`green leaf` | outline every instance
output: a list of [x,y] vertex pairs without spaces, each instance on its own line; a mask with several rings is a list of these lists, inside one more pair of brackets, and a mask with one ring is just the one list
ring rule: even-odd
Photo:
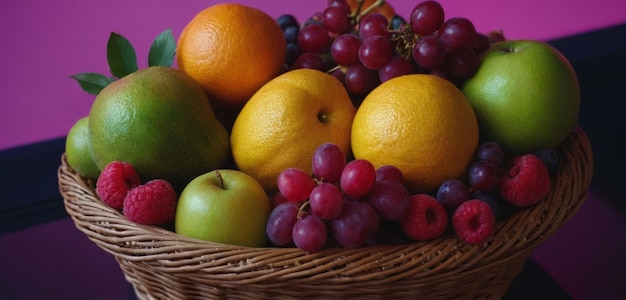
[[121,78],[138,70],[136,55],[136,53],[130,42],[124,37],[116,33],[112,32],[109,38],[107,46],[107,58],[111,73],[118,78]]
[[176,49],[176,43],[172,33],[172,29],[167,29],[159,34],[155,39],[152,44],[149,52],[148,61],[149,66],[159,66],[172,67],[174,60],[174,56]]
[[76,80],[82,89],[88,93],[93,95],[97,95],[103,88],[107,86],[115,80],[102,74],[94,73],[78,73],[69,77]]

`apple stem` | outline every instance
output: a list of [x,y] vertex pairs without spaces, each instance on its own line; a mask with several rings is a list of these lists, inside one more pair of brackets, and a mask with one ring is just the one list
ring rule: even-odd
[[220,170],[216,170],[215,172],[218,179],[219,179],[220,187],[220,188],[224,189],[224,185],[223,178],[220,172],[218,171]]

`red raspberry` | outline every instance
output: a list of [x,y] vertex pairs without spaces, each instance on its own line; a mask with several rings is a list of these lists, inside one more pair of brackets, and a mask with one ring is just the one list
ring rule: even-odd
[[114,161],[105,166],[96,182],[96,191],[101,200],[111,207],[119,210],[123,208],[123,203],[128,191],[133,188],[141,184],[140,178],[135,169],[129,162]]
[[408,237],[414,240],[420,241],[433,239],[442,234],[446,230],[448,223],[448,216],[446,211],[442,204],[436,200],[433,196],[426,194],[416,194],[411,196],[410,200],[410,204],[406,215],[401,222],[403,230]]
[[124,202],[123,213],[131,221],[146,225],[156,225],[168,223],[174,219],[175,211],[177,203],[177,197],[174,189],[171,184],[164,180],[160,179],[154,179],[143,185],[137,186],[129,191]]
[[492,234],[495,228],[495,217],[490,205],[483,201],[476,199],[472,199],[462,203],[454,212],[452,216],[452,226],[459,239],[469,244],[478,244],[487,240]]
[[526,155],[517,156],[512,159],[513,165],[508,172],[502,179],[499,188],[500,196],[505,200],[518,207],[525,207],[533,205],[546,197],[550,190],[551,185],[549,172],[542,160],[533,154],[524,154]]

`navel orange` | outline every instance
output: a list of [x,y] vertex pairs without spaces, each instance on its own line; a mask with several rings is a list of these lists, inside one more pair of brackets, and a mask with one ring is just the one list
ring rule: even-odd
[[276,191],[278,175],[285,169],[293,167],[312,173],[311,159],[316,147],[327,142],[337,144],[347,155],[350,151],[350,131],[356,109],[352,103],[347,92],[341,83],[331,75],[313,69],[297,69],[283,74],[270,81],[254,94],[238,115],[231,132],[231,147],[234,160],[238,168],[258,180],[268,193]]
[[405,183],[412,193],[431,192],[447,179],[464,177],[478,143],[479,134],[477,119],[469,102],[458,88],[448,81],[433,75],[413,74],[397,77],[385,82],[368,94],[358,109],[353,123],[351,141],[354,158],[369,160],[377,168],[384,165],[394,165],[401,169],[405,176]]
[[282,72],[285,64],[286,44],[282,31],[274,19],[264,12],[258,9],[238,4],[224,3],[211,6],[201,11],[185,26],[178,40],[176,59],[179,68],[200,83],[214,105],[218,108],[233,110],[240,109],[244,104],[262,85]]

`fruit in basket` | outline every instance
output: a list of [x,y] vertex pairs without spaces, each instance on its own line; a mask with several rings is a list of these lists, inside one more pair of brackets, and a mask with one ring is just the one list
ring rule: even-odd
[[165,67],[149,67],[126,76],[110,84],[99,93],[92,106],[90,113],[89,128],[91,134],[95,163],[101,168],[113,161],[124,161],[133,165],[141,177],[146,180],[158,178],[166,180],[176,187],[182,186],[195,177],[225,164],[229,154],[228,134],[222,124],[218,122],[203,90],[193,79],[176,69]]
[[175,212],[177,204],[177,196],[175,191],[171,184],[162,179],[153,179],[142,185],[137,186],[128,191],[123,204],[123,213],[130,221],[146,225],[159,225],[168,223],[174,220]]
[[277,178],[282,171],[288,168],[297,168],[311,175],[312,171],[311,160],[302,158],[310,158],[320,144],[328,142],[336,144],[347,156],[350,148],[350,131],[356,110],[341,83],[332,76],[316,70],[306,69],[299,69],[284,73],[269,82],[253,95],[238,115],[232,128],[231,137],[232,154],[237,167],[259,181],[268,193],[277,191]]
[[501,144],[508,153],[515,154],[531,153],[542,148],[554,148],[564,140],[577,123],[580,103],[580,91],[576,74],[569,62],[560,52],[544,42],[527,40],[510,40],[495,44],[481,55],[481,65],[477,73],[463,84],[462,90],[472,104],[480,125],[481,140],[495,141]]
[[254,247],[262,247],[266,245],[267,240],[265,231],[270,209],[269,199],[262,187],[255,179],[243,172],[237,170],[223,169],[217,169],[199,176],[190,181],[180,195],[178,201],[175,218],[175,231],[179,234],[203,240],[227,244]]
[[448,215],[443,205],[438,202],[436,198],[428,194],[415,194],[410,197],[410,202],[406,215],[401,221],[402,229],[405,234],[410,238],[417,241],[423,241],[435,238],[443,234],[448,226]]
[[463,203],[455,209],[452,215],[452,226],[457,237],[464,242],[468,244],[478,244],[487,240],[492,234],[495,228],[495,217],[490,205],[483,201],[475,199],[471,199]]
[[518,155],[512,159],[513,165],[503,177],[499,187],[500,196],[505,200],[517,206],[522,207],[530,206],[544,199],[550,191],[551,185],[549,172],[542,160],[533,154]]
[[96,185],[96,192],[99,198],[105,203],[114,209],[121,210],[124,205],[124,201],[129,190],[141,184],[141,180],[133,165],[127,162],[119,161],[113,161],[105,166],[97,180]]
[[472,161],[478,142],[479,133],[477,120],[470,104],[458,88],[448,81],[434,75],[420,74],[414,74],[394,78],[380,85],[365,98],[356,114],[352,127],[352,148],[355,158],[368,160],[377,168],[387,164],[398,167],[404,175],[406,185],[411,193],[429,192],[437,188],[445,180],[463,177]]
[[91,139],[88,126],[89,116],[80,119],[73,125],[69,131],[66,139],[65,148],[66,158],[69,165],[74,170],[80,175],[85,178],[93,179],[97,179],[100,173],[100,169],[96,165],[93,156],[91,147]]
[[240,4],[225,3],[211,6],[201,11],[185,26],[179,38],[177,47],[176,58],[179,68],[200,83],[208,95],[210,100],[216,107],[229,110],[239,110],[260,87],[283,71],[284,67],[286,51],[286,43],[281,29],[271,16],[260,10]]

